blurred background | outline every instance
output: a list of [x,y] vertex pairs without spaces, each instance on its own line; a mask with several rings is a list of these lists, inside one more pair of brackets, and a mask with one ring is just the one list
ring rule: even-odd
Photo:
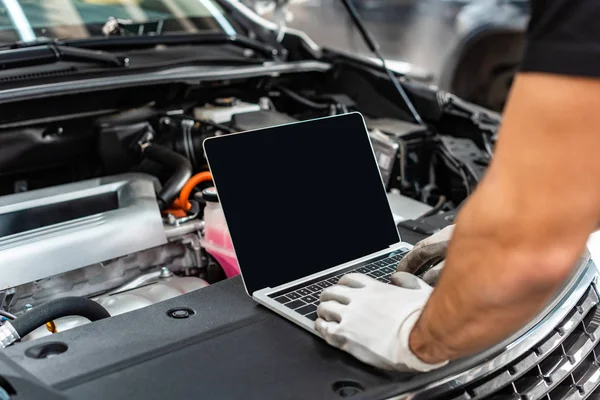
[[[523,39],[529,16],[528,0],[350,0],[355,6],[367,29],[378,42],[389,67],[412,78],[435,85],[468,101],[496,111],[502,110],[523,50]],[[185,31],[193,31],[198,23],[205,31],[222,25],[211,16],[224,14],[214,1],[198,0],[0,0],[0,42],[5,43],[34,38],[38,36],[67,37],[85,37],[95,25],[99,35],[112,32],[118,24],[113,15],[127,15],[131,21],[144,22],[156,20],[157,29],[168,31],[171,27],[161,25],[166,16],[175,16]],[[320,46],[373,58],[347,13],[341,0],[228,0],[242,2],[261,16],[278,24],[305,32]],[[51,32],[34,29],[51,25]],[[80,20],[86,20],[86,29],[81,28]],[[183,23],[192,18],[194,23]]]
[[[380,44],[382,53],[388,60],[396,62],[397,69],[452,92],[465,99],[498,111],[502,109],[523,49],[523,36],[529,17],[528,2],[524,0],[353,0],[366,26]],[[318,44],[357,54],[371,56],[347,15],[340,0],[241,0],[247,5],[266,18],[306,32]]]

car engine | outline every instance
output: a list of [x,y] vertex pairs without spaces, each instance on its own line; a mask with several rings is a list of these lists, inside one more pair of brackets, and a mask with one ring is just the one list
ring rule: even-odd
[[[491,158],[499,117],[432,88],[425,90],[419,106],[431,109],[433,124],[419,125],[393,106],[373,87],[355,91],[320,83],[307,90],[302,80],[286,81],[274,78],[251,81],[214,83],[200,90],[148,91],[144,93],[118,93],[90,96],[88,103],[70,99],[67,107],[44,106],[50,112],[26,115],[20,112],[0,120],[0,268],[0,311],[2,321],[17,318],[53,300],[75,296],[93,300],[114,316],[197,290],[240,273],[230,244],[216,243],[207,234],[213,223],[208,211],[215,197],[202,145],[204,138],[359,110],[363,114],[397,223],[417,221],[422,217],[457,209],[477,184]],[[20,339],[31,340],[91,322],[77,315],[54,319]],[[252,165],[239,167],[260,185],[260,176],[251,175]],[[348,188],[349,200],[356,188]]]

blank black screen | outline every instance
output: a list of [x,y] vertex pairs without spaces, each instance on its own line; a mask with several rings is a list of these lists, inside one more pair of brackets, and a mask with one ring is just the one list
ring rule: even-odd
[[398,235],[366,129],[360,113],[348,114],[207,139],[204,144],[214,181],[225,215],[245,284],[249,293],[268,287],[274,287],[381,250],[399,241]]

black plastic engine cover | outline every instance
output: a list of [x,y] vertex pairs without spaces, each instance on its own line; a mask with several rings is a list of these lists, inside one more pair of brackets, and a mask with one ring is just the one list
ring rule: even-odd
[[[18,343],[0,353],[0,375],[17,393],[16,398],[38,398],[45,391],[59,399],[59,395],[72,399],[187,399],[192,398],[215,399],[339,399],[350,394],[355,398],[387,398],[398,391],[421,385],[425,376],[383,372],[365,365],[256,303],[245,293],[241,279],[237,277],[158,304],[66,331],[31,342]],[[424,237],[412,232],[401,232],[403,239],[414,243]],[[44,346],[59,350],[50,358],[31,357],[43,353]],[[19,397],[19,393],[38,393],[33,397]]]

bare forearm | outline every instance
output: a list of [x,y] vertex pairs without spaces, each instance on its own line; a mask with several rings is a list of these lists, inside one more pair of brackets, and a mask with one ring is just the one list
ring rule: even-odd
[[[537,244],[529,246],[522,242],[526,239],[519,234],[509,238],[510,228],[504,225],[504,232],[485,231],[464,223],[461,229],[457,226],[442,277],[411,337],[411,348],[422,360],[433,363],[467,355],[495,344],[519,329],[535,316],[548,302],[564,282],[581,251],[581,246],[564,246],[560,239],[549,239],[542,250]],[[464,219],[476,214],[472,211],[477,205],[474,201],[470,210],[465,208]],[[541,254],[554,254],[555,258],[540,256]],[[481,203],[487,199],[482,195]],[[479,219],[479,225],[486,224]]]
[[[542,309],[570,275],[585,245],[586,239],[598,222],[600,207],[600,192],[596,183],[600,176],[600,163],[595,153],[600,145],[599,135],[589,131],[591,126],[600,126],[600,120],[594,108],[600,106],[600,83],[543,76],[534,76],[518,79],[506,112],[495,159],[485,179],[460,214],[440,281],[410,337],[411,349],[424,361],[435,362],[467,355],[493,345],[518,330]],[[571,89],[582,92],[583,98],[573,99]],[[590,99],[590,90],[595,96]]]

